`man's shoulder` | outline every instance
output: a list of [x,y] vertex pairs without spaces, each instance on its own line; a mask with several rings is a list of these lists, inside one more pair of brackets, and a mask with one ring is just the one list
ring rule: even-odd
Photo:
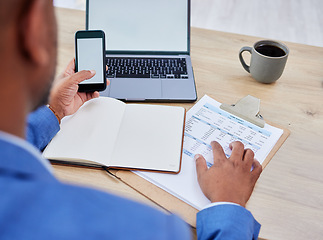
[[[0,227],[7,230],[1,235],[2,239],[97,239],[105,238],[117,239],[181,239],[182,235],[189,235],[186,224],[174,215],[167,215],[157,210],[136,202],[117,196],[93,189],[64,184],[56,180],[51,174],[41,163],[39,154],[24,147],[13,143],[9,139],[5,139],[0,142],[1,155],[0,168],[0,187],[1,191],[0,206]],[[19,225],[19,231],[16,230]]]
[[[0,222],[6,222],[7,226],[20,226],[21,232],[13,232],[12,238],[19,238],[19,234],[24,232],[25,237],[29,235],[35,239],[39,239],[45,236],[55,239],[65,238],[70,239],[78,238],[97,239],[108,236],[112,239],[116,238],[123,239],[162,239],[173,238],[184,239],[189,236],[189,232],[185,223],[177,217],[173,215],[167,215],[157,210],[136,202],[120,197],[93,189],[64,184],[57,182],[47,182],[35,181],[31,180],[18,180],[6,182],[7,187],[6,197],[1,200],[0,215],[6,216],[5,212],[12,213],[10,219],[1,219]],[[30,229],[38,229],[36,233]],[[11,223],[10,220],[16,220]]]

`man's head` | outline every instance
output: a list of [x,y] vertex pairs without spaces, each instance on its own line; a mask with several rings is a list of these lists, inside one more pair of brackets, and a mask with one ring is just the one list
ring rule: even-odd
[[[0,44],[0,85],[0,110],[8,112],[3,114],[11,114],[13,119],[14,114],[10,112],[16,111],[16,116],[23,116],[17,111],[23,111],[25,115],[47,100],[49,91],[55,72],[57,43],[56,22],[52,0],[0,0],[0,27],[1,31]],[[0,122],[2,130],[6,131],[3,126],[7,125]],[[9,116],[6,120],[10,121]]]
[[20,71],[21,79],[10,79],[11,83],[18,81],[20,85],[24,85],[24,89],[29,101],[29,111],[38,106],[45,98],[47,101],[47,96],[43,96],[48,92],[54,75],[56,63],[56,51],[57,45],[56,22],[52,0],[0,0],[0,24],[2,31],[0,43],[0,52],[1,62],[6,61],[11,63],[17,71]]

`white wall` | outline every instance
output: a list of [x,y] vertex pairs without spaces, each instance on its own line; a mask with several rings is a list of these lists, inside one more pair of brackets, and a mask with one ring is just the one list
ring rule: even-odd
[[[192,26],[197,27],[229,32],[279,40],[299,43],[323,47],[323,0],[192,0]],[[85,0],[54,0],[54,5],[61,7],[80,9],[85,10]]]

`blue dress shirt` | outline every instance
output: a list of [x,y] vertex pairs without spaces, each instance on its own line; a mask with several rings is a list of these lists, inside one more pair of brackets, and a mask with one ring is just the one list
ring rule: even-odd
[[[190,232],[187,224],[173,214],[168,215],[142,204],[96,190],[61,183],[53,176],[47,162],[33,146],[23,140],[8,134],[0,132],[0,187],[1,191],[0,206],[0,239],[157,239],[190,239]],[[231,205],[218,205],[203,210],[197,214],[197,231],[199,239],[257,239],[260,227],[249,211],[239,206]],[[43,149],[59,130],[58,122],[54,114],[46,107],[42,107],[28,117],[27,140],[39,149]]]
[[31,143],[40,150],[43,150],[60,129],[58,121],[56,117],[50,109],[46,106],[42,106],[34,112],[30,114],[27,120],[26,135],[26,140]]

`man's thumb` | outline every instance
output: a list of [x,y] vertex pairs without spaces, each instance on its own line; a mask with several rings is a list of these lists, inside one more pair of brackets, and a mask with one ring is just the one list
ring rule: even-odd
[[96,73],[96,71],[94,70],[85,70],[78,72],[73,75],[72,74],[71,81],[71,82],[78,84],[85,80],[91,79]]

